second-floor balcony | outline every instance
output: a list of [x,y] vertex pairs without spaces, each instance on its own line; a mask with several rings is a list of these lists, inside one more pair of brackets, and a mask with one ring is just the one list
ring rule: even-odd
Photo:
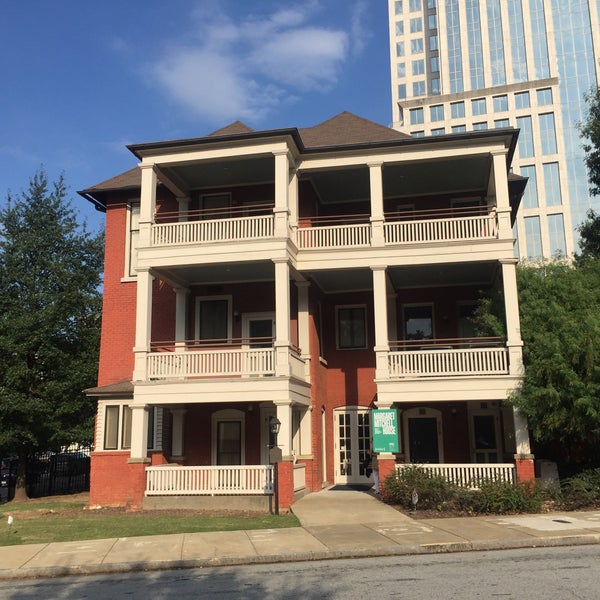
[[[234,378],[276,376],[277,372],[277,355],[272,338],[245,338],[222,340],[195,340],[180,342],[169,341],[165,342],[153,342],[147,356],[147,379],[154,380],[212,378]],[[298,348],[290,346],[286,355],[290,374],[301,379],[305,378],[305,365]]]
[[505,375],[509,373],[508,352],[501,337],[480,337],[478,338],[463,338],[419,340],[403,340],[390,343],[391,350],[388,355],[389,378],[425,378],[457,376]]
[[[191,211],[184,213],[165,213],[157,215],[153,225],[151,243],[153,247],[166,247],[176,245],[198,245],[272,239],[275,234],[275,218],[270,209],[263,204],[215,211]],[[386,246],[448,242],[472,241],[498,239],[498,223],[495,211],[488,207],[427,210],[416,210],[386,213],[383,225],[383,239]],[[373,224],[368,214],[302,218],[292,234],[299,250],[354,248],[366,248],[373,245]]]

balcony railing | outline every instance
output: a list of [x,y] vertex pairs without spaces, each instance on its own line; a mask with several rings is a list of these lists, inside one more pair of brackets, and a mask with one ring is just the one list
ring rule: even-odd
[[396,472],[400,472],[402,469],[413,466],[417,466],[432,475],[440,476],[452,483],[460,487],[474,489],[478,489],[483,482],[495,482],[516,483],[516,474],[515,465],[511,463],[500,463],[496,464],[421,464],[417,465],[407,464],[396,464]]
[[508,353],[501,338],[487,338],[472,338],[425,340],[407,340],[390,343],[391,348],[398,348],[389,352],[388,357],[388,366],[390,378],[465,376],[498,375],[508,374]]
[[385,244],[390,245],[443,241],[459,241],[489,239],[495,239],[498,235],[497,219],[494,211],[489,211],[487,207],[476,208],[470,207],[465,209],[461,208],[451,209],[444,211],[415,211],[386,214],[386,222],[384,226]]
[[[274,233],[274,215],[266,205],[253,205],[241,207],[177,213],[160,213],[156,215],[156,222],[152,227],[152,246],[158,246],[183,245],[261,239],[273,237]],[[176,220],[181,218],[187,219],[180,222]]]
[[297,230],[297,246],[301,249],[340,248],[367,247],[371,245],[371,226],[369,222],[369,215],[338,215],[334,217],[314,217],[306,221],[300,221],[300,226]]
[[273,465],[221,466],[195,466],[161,465],[146,467],[146,496],[214,495],[268,495],[273,494]]
[[[274,376],[276,371],[276,358],[272,337],[264,338],[254,337],[223,340],[196,340],[180,342],[152,342],[151,350],[147,355],[147,378],[154,379],[217,377],[235,377]],[[300,350],[292,346],[288,355],[292,374],[303,379],[304,373],[304,362],[300,356]]]

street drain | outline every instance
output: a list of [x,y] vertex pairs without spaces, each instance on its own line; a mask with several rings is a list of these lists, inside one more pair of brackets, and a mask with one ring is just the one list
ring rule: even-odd
[[571,524],[571,521],[560,519],[553,519],[553,522],[568,524]]

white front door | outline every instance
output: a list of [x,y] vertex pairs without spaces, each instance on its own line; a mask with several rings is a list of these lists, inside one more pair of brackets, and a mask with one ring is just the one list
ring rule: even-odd
[[371,432],[370,427],[370,409],[361,407],[346,407],[334,410],[334,464],[335,468],[334,483],[339,484],[369,484],[370,480],[365,473],[365,460],[370,449]]

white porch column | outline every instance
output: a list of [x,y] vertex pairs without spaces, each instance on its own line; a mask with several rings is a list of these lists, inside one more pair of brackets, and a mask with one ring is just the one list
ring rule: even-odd
[[157,177],[153,165],[140,163],[141,175],[140,210],[139,223],[139,235],[138,248],[149,247],[151,244],[151,229],[153,222],[156,205],[156,197]]
[[373,282],[374,316],[375,324],[375,345],[374,349],[376,356],[376,379],[387,379],[389,375],[388,363],[389,345],[388,334],[387,285],[386,266],[372,266]]
[[278,260],[274,260],[275,268],[275,307],[276,311],[275,342],[274,344],[276,357],[275,374],[278,376],[289,376],[291,372],[289,358],[290,336],[290,298],[289,265],[287,259]]
[[312,456],[312,407],[302,407],[300,415],[300,454],[305,457]]
[[496,152],[492,152],[492,159],[493,162],[490,174],[490,180],[488,188],[488,200],[495,201],[498,221],[498,233],[500,239],[510,239],[513,237],[511,224],[511,213],[510,200],[508,187],[507,150]]
[[283,151],[274,153],[275,167],[275,192],[274,215],[275,222],[274,227],[275,237],[284,238],[288,236],[289,195],[289,160],[287,151]]
[[527,422],[526,418],[517,407],[513,407],[513,414],[515,434],[516,452],[517,457],[531,458],[531,453],[529,435]]
[[135,344],[134,351],[135,357],[133,379],[135,381],[143,381],[147,379],[146,358],[146,354],[150,351],[151,327],[152,287],[153,277],[150,273],[150,269],[137,269],[137,276],[136,322]]
[[186,334],[187,330],[187,303],[190,290],[186,288],[175,288],[176,302],[175,325],[175,342],[176,350],[182,351],[185,347]]
[[522,375],[523,370],[522,353],[522,349],[523,343],[521,337],[517,286],[516,277],[516,268],[517,258],[499,260],[502,266],[502,275],[504,294],[507,336],[507,346],[509,354],[509,373],[515,375]]
[[182,408],[175,408],[170,411],[172,415],[172,435],[171,458],[182,459],[184,456],[184,420],[186,409]]
[[383,162],[368,164],[370,177],[370,192],[371,214],[370,219],[372,230],[372,246],[384,246],[384,217],[383,194]]
[[293,230],[297,229],[298,224],[299,202],[298,175],[296,167],[292,165],[289,170],[289,187],[288,191],[289,215],[289,222],[290,226]]
[[301,358],[305,361],[305,378],[310,383],[310,362],[311,358],[310,353],[309,310],[308,297],[308,293],[310,282],[304,281],[295,282],[298,290],[298,342],[300,349]]
[[177,200],[179,209],[179,213],[178,222],[184,222],[188,221],[188,217],[186,213],[189,211],[189,207],[191,199],[188,197],[178,197]]
[[147,437],[148,433],[148,418],[149,414],[147,405],[141,404],[131,404],[132,416],[131,446],[129,462],[149,462],[147,455],[147,451],[148,441]]
[[282,453],[282,460],[290,460],[293,458],[292,451],[292,406],[290,402],[283,403],[276,403],[276,415],[281,424],[279,433],[277,439],[277,445]]

